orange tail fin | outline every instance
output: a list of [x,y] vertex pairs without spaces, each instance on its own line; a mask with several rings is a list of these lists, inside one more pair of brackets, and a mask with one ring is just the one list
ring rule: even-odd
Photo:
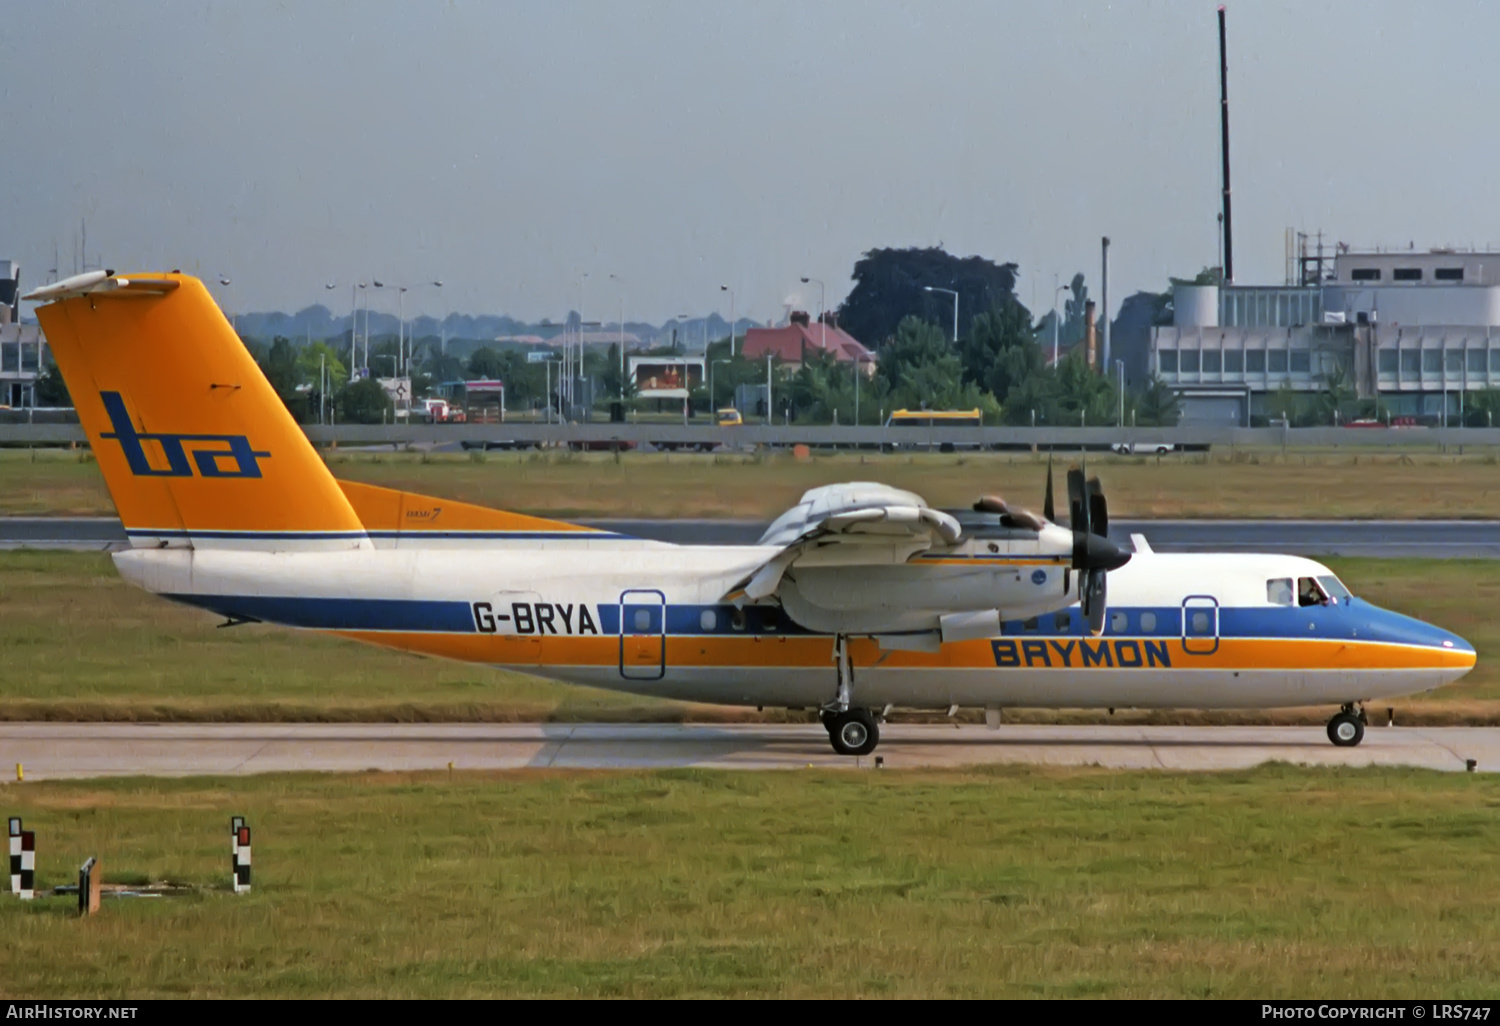
[[200,281],[184,274],[122,275],[94,271],[34,291],[27,298],[45,303],[36,312],[126,529],[135,545],[161,546],[284,548],[364,547],[370,543],[351,504]]

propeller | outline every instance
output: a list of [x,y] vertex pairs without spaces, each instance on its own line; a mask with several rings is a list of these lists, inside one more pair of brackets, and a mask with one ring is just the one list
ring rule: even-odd
[[1067,484],[1070,526],[1073,532],[1072,568],[1080,572],[1080,601],[1084,618],[1092,635],[1103,633],[1107,604],[1107,573],[1124,565],[1131,557],[1107,537],[1108,525],[1107,501],[1098,477],[1086,478],[1086,470],[1071,467],[1067,475]]
[[[1069,526],[1072,532],[1071,568],[1079,572],[1079,593],[1083,614],[1091,634],[1098,635],[1104,631],[1107,600],[1107,573],[1124,565],[1132,556],[1108,538],[1108,508],[1102,486],[1097,476],[1088,478],[1084,469],[1076,467],[1068,470],[1066,480]],[[975,511],[1000,515],[1004,526],[1041,532],[1048,521],[1055,522],[1052,460],[1049,455],[1043,517],[1024,509],[1008,505],[1003,498],[993,495],[982,496],[972,505]]]

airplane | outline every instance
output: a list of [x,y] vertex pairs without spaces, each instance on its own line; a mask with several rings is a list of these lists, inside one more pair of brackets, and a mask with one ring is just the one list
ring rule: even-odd
[[958,707],[1229,708],[1337,705],[1326,727],[1334,745],[1357,745],[1365,732],[1364,701],[1433,689],[1463,676],[1475,663],[1474,648],[1454,634],[1355,598],[1326,566],[1291,556],[1157,554],[1137,535],[1132,554],[1107,539],[1108,509],[1101,485],[1076,468],[1067,472],[1068,526],[1054,522],[1050,466],[1043,516],[986,496],[968,510],[938,511],[912,493],[864,481],[814,488],[749,547],[673,545],[558,521],[336,479],[285,408],[200,280],[176,272],[138,275],[95,270],[32,291],[38,315],[131,543],[112,558],[124,579],[156,594],[222,615],[226,626],[256,621],[325,632],[389,648],[516,669],[571,683],[694,702],[817,710],[836,753],[861,756],[876,749],[881,721],[895,707],[956,711]]

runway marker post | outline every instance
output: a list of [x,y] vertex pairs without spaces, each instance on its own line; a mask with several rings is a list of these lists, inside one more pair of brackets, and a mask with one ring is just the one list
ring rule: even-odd
[[18,817],[10,817],[8,823],[10,892],[16,895],[20,893],[21,843],[22,825],[22,819]]
[[251,832],[248,826],[244,825],[241,819],[235,835],[233,891],[237,894],[248,893],[251,888]]
[[[34,832],[21,830],[18,838],[12,838],[12,851],[17,849],[16,840],[19,840],[19,870],[17,884],[18,888],[17,892],[20,900],[27,901],[34,899],[35,843]],[[13,858],[13,865],[17,861]]]

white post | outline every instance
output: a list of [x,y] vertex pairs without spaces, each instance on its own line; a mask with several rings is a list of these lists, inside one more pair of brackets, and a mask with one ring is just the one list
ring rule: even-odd
[[772,400],[772,352],[767,352],[767,402],[766,413],[768,426],[774,424],[774,408]]

